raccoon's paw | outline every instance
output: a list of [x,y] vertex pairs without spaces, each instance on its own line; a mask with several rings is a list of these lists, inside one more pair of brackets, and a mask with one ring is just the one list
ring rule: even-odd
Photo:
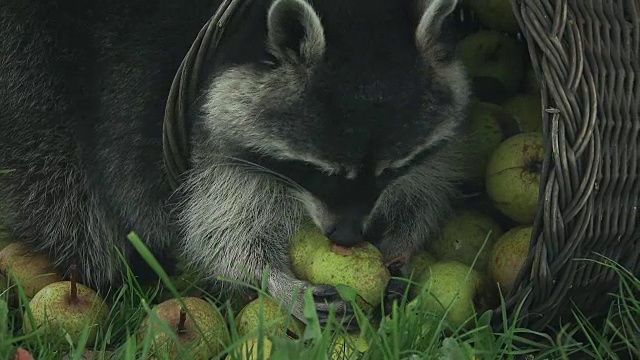
[[[407,300],[407,290],[409,285],[407,281],[404,272],[405,265],[404,261],[392,261],[387,264],[388,268],[392,277],[386,287],[383,300],[384,310],[384,315],[390,315],[392,311],[394,302],[398,303],[400,305]],[[404,260],[404,257],[400,258]]]
[[402,302],[406,302],[407,299],[405,295],[408,286],[407,282],[399,279],[392,278],[389,282],[386,288],[383,300],[384,308],[384,315],[390,315],[392,312],[394,302],[400,306]]
[[317,285],[311,287],[311,288],[316,310],[320,325],[324,327],[329,323],[331,310],[333,307],[335,310],[335,320],[343,325],[347,331],[352,332],[358,331],[359,327],[357,321],[355,320],[353,307],[349,303],[341,298],[336,288],[330,285]]

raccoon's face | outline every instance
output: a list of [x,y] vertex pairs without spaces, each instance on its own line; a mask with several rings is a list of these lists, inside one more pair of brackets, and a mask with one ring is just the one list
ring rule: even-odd
[[205,107],[208,131],[227,155],[253,162],[294,181],[293,192],[303,201],[311,216],[328,237],[338,244],[351,245],[362,240],[367,219],[384,189],[418,163],[428,160],[452,136],[463,117],[469,91],[464,73],[439,40],[443,21],[454,9],[457,1],[437,0],[404,1],[372,0],[366,2],[338,0],[319,0],[313,7],[304,0],[274,0],[266,16],[265,48],[270,56],[263,61],[234,66],[217,76],[210,87]]

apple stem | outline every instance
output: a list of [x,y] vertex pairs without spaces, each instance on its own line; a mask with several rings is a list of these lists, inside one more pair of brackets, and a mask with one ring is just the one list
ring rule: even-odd
[[178,333],[180,333],[185,331],[186,313],[183,308],[184,307],[180,307],[180,316],[178,326]]
[[541,172],[543,167],[543,163],[540,161],[536,160],[532,165],[534,169],[535,172]]
[[77,302],[78,298],[77,293],[77,266],[74,264],[70,266],[70,281],[71,285],[70,294],[70,299],[71,303],[73,303]]

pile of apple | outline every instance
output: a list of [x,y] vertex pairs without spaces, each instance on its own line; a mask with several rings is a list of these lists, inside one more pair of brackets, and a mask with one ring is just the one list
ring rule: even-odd
[[[79,282],[78,270],[74,264],[68,269],[69,280],[63,281],[63,275],[58,272],[48,256],[35,252],[27,245],[10,241],[6,234],[0,234],[0,294],[5,294],[12,306],[19,307],[21,294],[26,298],[29,306],[24,306],[23,323],[23,333],[28,334],[38,330],[46,336],[45,341],[78,344],[84,341],[85,346],[90,349],[97,345],[98,333],[106,330],[112,307],[97,292]],[[218,308],[210,301],[195,296],[187,296],[179,298],[170,298],[152,307],[152,311],[142,320],[136,331],[137,340],[142,344],[144,336],[152,336],[150,352],[160,358],[209,359],[217,356],[231,345],[229,323]],[[289,314],[282,304],[266,294],[248,302],[234,318],[235,330],[243,341],[227,359],[237,358],[250,359],[268,358],[272,350],[271,335],[299,338],[303,335],[304,323]],[[389,275],[378,254],[370,247],[364,252],[372,254],[378,260],[373,269],[363,269],[374,283],[358,291],[365,296],[376,296],[371,290],[377,289],[388,281]],[[356,335],[338,336],[332,359],[346,359],[354,352],[354,348],[363,353],[368,345]],[[15,359],[33,359],[31,354],[23,348],[16,348]],[[317,241],[312,233],[300,232],[296,239]],[[360,261],[359,257],[348,256],[342,259],[343,265]],[[350,273],[341,271],[341,277],[336,281],[350,283],[348,279]]]

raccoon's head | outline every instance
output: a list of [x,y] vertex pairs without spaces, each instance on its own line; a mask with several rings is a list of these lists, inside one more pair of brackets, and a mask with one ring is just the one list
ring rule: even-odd
[[[465,74],[441,39],[444,21],[458,3],[453,0],[386,1],[324,0],[311,4],[305,0],[275,0],[269,6],[264,18],[263,38],[254,34],[252,41],[260,41],[265,57],[231,66],[216,75],[208,89],[204,106],[206,131],[216,151],[261,165],[296,182],[301,187],[291,187],[295,195],[303,201],[311,216],[329,238],[340,244],[350,245],[362,240],[364,224],[381,193],[388,185],[418,162],[425,161],[454,135],[466,108],[469,91]],[[248,40],[246,52],[250,52],[251,45]]]

